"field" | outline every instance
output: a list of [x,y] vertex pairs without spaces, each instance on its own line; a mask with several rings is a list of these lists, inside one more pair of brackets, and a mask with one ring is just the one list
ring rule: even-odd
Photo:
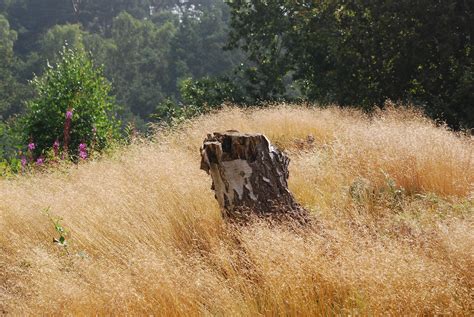
[[[93,160],[65,170],[44,172],[0,181],[0,314],[23,315],[189,315],[249,316],[304,315],[435,315],[440,314],[471,315],[473,311],[474,267],[474,143],[473,137],[455,133],[435,124],[414,110],[389,108],[369,116],[357,111],[331,107],[324,109],[280,105],[259,110],[243,110],[231,107],[186,123],[172,130],[158,130],[153,140],[139,140],[101,159]],[[256,221],[244,227],[227,224],[222,218],[210,187],[211,178],[199,169],[199,146],[208,132],[228,130],[264,133],[290,156],[290,188],[299,202],[311,212],[312,225],[304,229]],[[66,231],[67,249],[52,241],[59,236],[51,219],[59,218]]]

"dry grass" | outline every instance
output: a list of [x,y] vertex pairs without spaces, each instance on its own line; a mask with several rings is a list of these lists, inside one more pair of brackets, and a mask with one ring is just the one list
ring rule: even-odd
[[[470,315],[473,309],[472,290],[474,286],[473,222],[474,144],[472,137],[457,135],[431,122],[412,110],[389,109],[370,118],[356,111],[279,106],[263,110],[245,111],[232,108],[193,121],[172,132],[159,134],[154,142],[138,142],[113,157],[81,165],[68,171],[0,181],[0,314],[24,315],[53,314],[106,315],[110,314],[203,315],[314,315],[355,314],[430,315],[441,314]],[[199,167],[198,147],[207,132],[228,129],[264,133],[291,155],[290,186],[298,200],[312,212],[319,226],[303,230],[269,226],[258,222],[241,229],[224,223],[210,189],[210,179]],[[63,218],[62,224],[69,230],[69,255],[51,241],[55,234],[52,223],[41,211],[48,207],[53,214]],[[314,142],[306,142],[308,135],[314,136]]]

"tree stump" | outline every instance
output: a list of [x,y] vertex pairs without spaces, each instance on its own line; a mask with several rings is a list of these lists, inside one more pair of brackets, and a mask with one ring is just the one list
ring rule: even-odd
[[227,132],[209,134],[203,143],[201,150],[201,168],[211,175],[212,181],[212,187],[224,217],[239,220],[249,219],[252,215],[282,219],[295,219],[305,224],[308,220],[308,212],[297,203],[288,188],[287,180],[289,176],[288,167],[290,158],[270,144],[269,140],[262,134],[245,134],[234,131],[225,131]]

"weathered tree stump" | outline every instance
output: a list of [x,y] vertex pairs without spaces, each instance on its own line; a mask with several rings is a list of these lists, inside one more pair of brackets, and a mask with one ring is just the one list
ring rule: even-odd
[[295,219],[302,223],[306,223],[308,219],[308,212],[297,203],[288,188],[287,180],[289,176],[288,167],[290,158],[270,144],[269,140],[262,134],[245,134],[234,131],[227,131],[223,133],[209,134],[203,143],[201,150],[201,168],[212,176],[212,187],[224,217],[236,220],[249,219],[252,215],[282,219]]

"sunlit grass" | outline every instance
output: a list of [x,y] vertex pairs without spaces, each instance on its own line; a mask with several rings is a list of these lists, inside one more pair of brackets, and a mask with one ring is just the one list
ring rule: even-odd
[[[473,308],[472,291],[474,284],[473,223],[474,145],[472,137],[454,133],[436,125],[413,110],[392,108],[369,117],[361,113],[337,108],[318,109],[281,105],[259,110],[228,109],[192,121],[171,132],[161,131],[153,142],[139,141],[109,158],[82,164],[67,171],[0,181],[0,312],[16,315],[73,314],[240,315],[254,315],[413,314],[442,314],[469,315]],[[304,229],[273,227],[258,222],[243,228],[227,225],[222,219],[211,189],[209,176],[199,169],[199,146],[207,133],[229,129],[264,133],[275,143],[286,150],[290,157],[290,187],[299,202],[311,211],[314,226]],[[53,243],[54,227],[42,211],[48,207],[68,231],[69,255]]]

